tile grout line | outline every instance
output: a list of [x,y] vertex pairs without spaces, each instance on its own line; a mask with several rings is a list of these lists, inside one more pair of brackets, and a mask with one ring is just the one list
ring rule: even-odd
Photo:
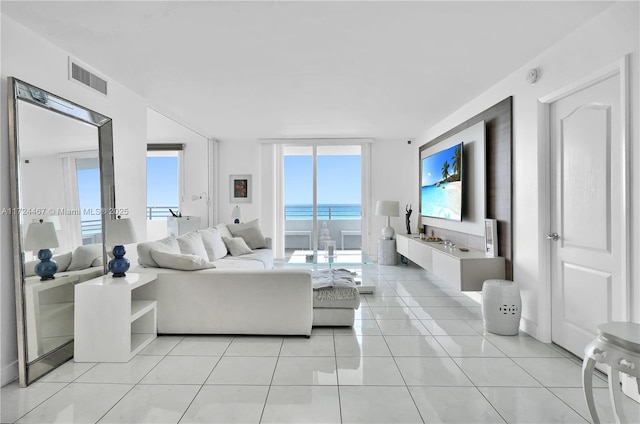
[[258,423],[262,423],[263,418],[266,407],[269,397],[271,389],[280,358],[284,344],[285,339],[283,336],[282,338],[276,361],[269,384],[267,390],[261,413],[259,418]]

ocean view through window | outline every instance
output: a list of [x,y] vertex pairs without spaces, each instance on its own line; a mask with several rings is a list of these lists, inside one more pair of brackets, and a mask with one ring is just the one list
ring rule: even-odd
[[343,249],[361,249],[361,173],[362,167],[361,163],[360,146],[286,146],[284,150],[284,229],[285,251],[290,252],[301,249],[323,248],[327,241],[334,241],[337,247]]

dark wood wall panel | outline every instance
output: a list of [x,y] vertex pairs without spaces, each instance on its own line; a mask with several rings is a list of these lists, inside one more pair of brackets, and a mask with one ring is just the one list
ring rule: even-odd
[[512,279],[512,260],[513,256],[512,239],[512,97],[509,97],[420,147],[420,152],[483,120],[485,121],[486,185],[486,217],[498,220],[499,255],[505,257],[506,270],[506,279]]

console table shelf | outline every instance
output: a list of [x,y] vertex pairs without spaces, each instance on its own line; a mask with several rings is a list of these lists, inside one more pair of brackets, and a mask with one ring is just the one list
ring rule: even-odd
[[417,236],[398,234],[396,238],[397,252],[423,268],[433,273],[461,291],[481,291],[483,282],[489,279],[505,279],[505,262],[503,257],[489,257],[479,250],[460,251],[459,249],[446,246],[442,244],[423,241]]
[[102,276],[75,286],[75,327],[74,360],[78,362],[127,362],[157,337],[157,302],[153,300],[138,300],[135,295],[136,289],[155,281],[157,277],[151,273],[128,273],[124,278],[114,278],[110,275]]

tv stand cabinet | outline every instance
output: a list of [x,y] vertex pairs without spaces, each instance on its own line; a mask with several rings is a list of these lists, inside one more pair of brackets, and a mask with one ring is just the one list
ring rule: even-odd
[[397,252],[423,268],[434,273],[438,277],[444,280],[461,291],[481,291],[483,282],[489,279],[505,279],[505,261],[503,257],[488,257],[482,251],[470,249],[464,252],[456,248],[449,247],[439,243],[423,241],[416,235],[397,234],[396,240]]

